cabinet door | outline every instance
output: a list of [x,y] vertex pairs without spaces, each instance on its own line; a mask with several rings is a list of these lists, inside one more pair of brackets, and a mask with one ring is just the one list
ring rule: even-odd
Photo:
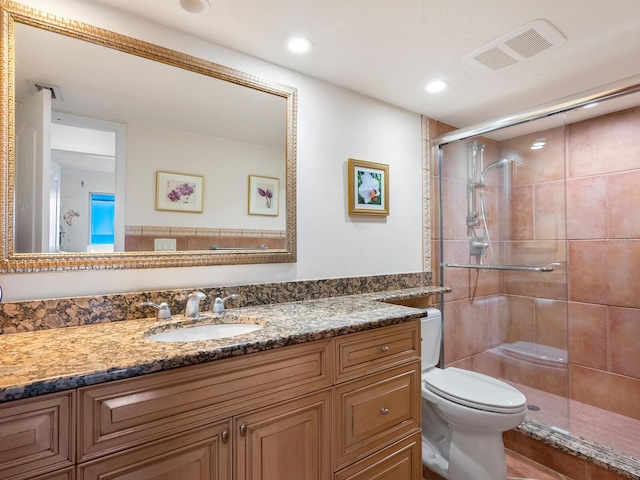
[[30,478],[74,465],[74,439],[73,435],[75,420],[74,413],[75,395],[74,391],[14,401],[0,405],[0,479],[11,478]]
[[196,429],[186,434],[175,435],[149,444],[82,464],[78,466],[78,480],[220,480],[231,480],[231,444],[229,440],[231,421],[226,421]]
[[236,444],[236,480],[326,480],[332,477],[330,442],[331,434],[331,389],[244,415],[238,416],[235,420]]

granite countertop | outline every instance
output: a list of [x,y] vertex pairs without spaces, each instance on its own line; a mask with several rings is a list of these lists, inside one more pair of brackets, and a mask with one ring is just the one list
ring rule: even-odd
[[[222,314],[206,313],[204,317],[196,320],[177,315],[167,320],[148,319],[130,320],[5,335],[0,335],[0,349],[2,356],[0,367],[0,402],[35,396],[139,375],[272,349],[405,322],[422,317],[422,313],[419,309],[383,302],[432,295],[444,290],[437,287],[420,287],[408,289],[232,309]],[[150,334],[177,327],[185,322],[196,324],[254,322],[262,324],[263,328],[254,332],[224,339],[187,342],[157,342],[147,338]]]

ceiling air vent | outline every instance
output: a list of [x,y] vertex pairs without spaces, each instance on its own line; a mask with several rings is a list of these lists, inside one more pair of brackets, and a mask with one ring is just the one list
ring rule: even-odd
[[536,55],[562,44],[566,39],[563,34],[546,20],[536,20],[514,31],[490,42],[465,56],[464,60],[471,64],[484,70],[498,71],[522,62]]
[[61,101],[63,100],[61,90],[59,86],[47,84],[46,83],[30,81],[29,84],[29,88],[30,92],[34,95],[40,91],[44,89],[51,91],[51,96],[52,100],[56,100]]

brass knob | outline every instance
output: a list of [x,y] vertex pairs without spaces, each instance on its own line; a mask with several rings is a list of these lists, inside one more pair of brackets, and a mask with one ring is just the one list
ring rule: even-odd
[[229,438],[229,434],[228,429],[225,429],[221,434],[221,441],[225,444],[228,442]]
[[380,351],[382,352],[386,352],[389,351],[389,346],[385,345],[384,345],[380,347]]
[[387,415],[390,411],[389,409],[383,407],[383,408],[380,409],[380,413],[383,415]]
[[246,434],[247,429],[247,425],[244,423],[242,423],[239,428],[240,434],[240,435],[244,437]]

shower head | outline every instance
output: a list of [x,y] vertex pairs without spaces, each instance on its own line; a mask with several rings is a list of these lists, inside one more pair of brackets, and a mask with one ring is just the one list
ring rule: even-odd
[[483,169],[480,174],[480,183],[483,184],[484,182],[484,175],[488,170],[496,168],[501,168],[507,165],[512,161],[504,157],[504,159],[494,162],[490,164]]

